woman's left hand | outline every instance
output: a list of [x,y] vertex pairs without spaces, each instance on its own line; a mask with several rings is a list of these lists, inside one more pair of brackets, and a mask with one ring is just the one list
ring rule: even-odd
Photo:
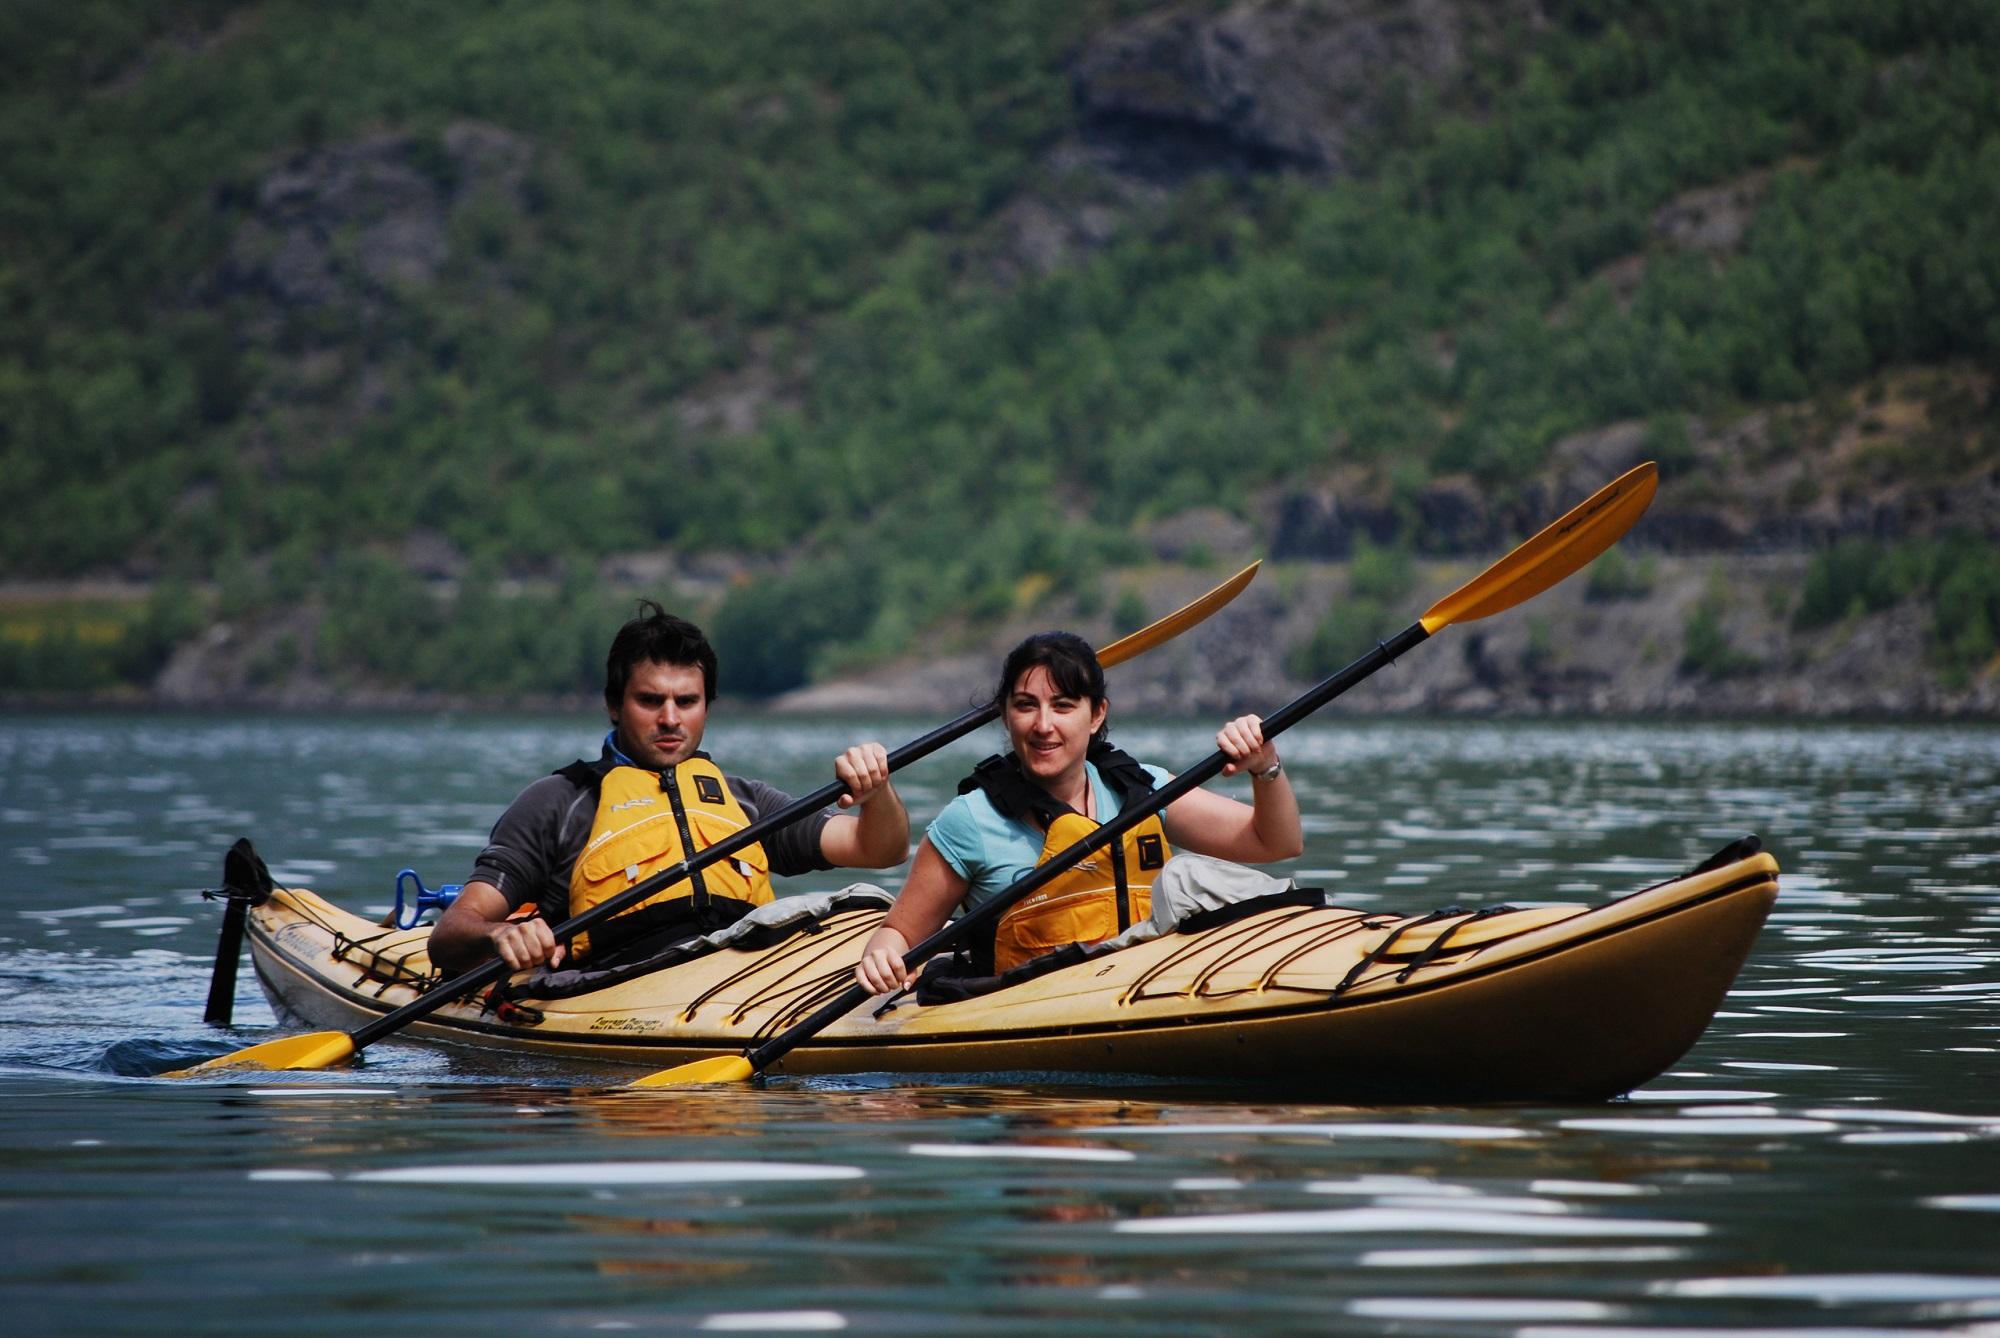
[[1267,771],[1279,761],[1275,745],[1264,738],[1260,717],[1249,713],[1229,721],[1218,732],[1216,740],[1217,748],[1230,759],[1222,769],[1225,776],[1247,771],[1254,774]]

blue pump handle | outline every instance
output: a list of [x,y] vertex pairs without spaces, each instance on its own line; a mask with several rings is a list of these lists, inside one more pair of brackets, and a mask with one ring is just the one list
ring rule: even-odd
[[[464,884],[446,884],[434,889],[426,889],[414,869],[404,868],[396,875],[395,886],[396,903],[391,919],[396,928],[406,930],[416,927],[425,911],[448,907],[462,890]],[[415,886],[414,897],[409,897],[406,891],[406,882]]]

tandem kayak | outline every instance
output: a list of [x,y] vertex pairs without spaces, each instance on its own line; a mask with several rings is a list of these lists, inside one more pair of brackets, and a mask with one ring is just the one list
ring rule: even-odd
[[[1685,874],[1598,904],[1542,904],[1407,916],[1330,904],[1314,892],[1248,902],[1151,941],[1071,962],[991,992],[922,1003],[914,993],[871,1000],[784,1055],[771,1073],[1029,1073],[1221,1080],[1380,1100],[1600,1100],[1648,1083],[1687,1052],[1714,1016],[1777,896],[1778,863],[1749,837]],[[495,1052],[661,1068],[741,1052],[797,1022],[849,986],[862,945],[885,911],[883,897],[822,895],[820,913],[613,983],[539,998],[532,975],[440,1006],[401,1034]],[[278,888],[248,913],[248,937],[257,977],[281,1019],[313,1027],[358,1028],[443,983],[425,954],[428,925],[399,930],[351,913],[305,888]]]

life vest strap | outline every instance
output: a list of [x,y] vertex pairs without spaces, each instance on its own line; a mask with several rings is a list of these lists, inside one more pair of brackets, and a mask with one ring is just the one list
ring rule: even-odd
[[[1045,830],[1056,818],[1074,811],[1027,777],[1016,755],[1010,751],[983,759],[956,787],[959,795],[982,789],[1001,816],[1014,821],[1032,821]],[[1085,758],[1121,799],[1121,807],[1157,788],[1151,774],[1135,758],[1101,739],[1090,744]]]

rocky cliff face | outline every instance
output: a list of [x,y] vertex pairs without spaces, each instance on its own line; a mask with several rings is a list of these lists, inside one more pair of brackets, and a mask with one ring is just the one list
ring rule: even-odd
[[[1790,718],[1992,718],[2000,715],[2000,661],[1962,683],[1948,682],[1930,662],[1931,617],[1913,602],[1809,632],[1794,628],[1789,615],[1809,557],[1794,553],[1721,557],[1652,556],[1647,590],[1612,597],[1595,596],[1584,574],[1491,619],[1447,628],[1328,707],[1329,714]],[[1169,644],[1110,672],[1115,709],[1128,715],[1225,717],[1242,711],[1270,712],[1310,687],[1291,654],[1328,610],[1352,597],[1345,563],[1275,565],[1229,608]],[[1048,623],[1069,625],[1101,645],[1118,634],[1101,618],[1058,615],[1024,618],[995,635],[987,649],[919,663],[896,664],[792,693],[773,704],[780,711],[956,712],[991,689],[990,678],[1014,639]],[[1417,588],[1383,618],[1379,636],[1398,633],[1436,600],[1479,573],[1483,562],[1463,560],[1423,563]],[[1205,573],[1161,568],[1127,577],[1157,614],[1173,609],[1222,578],[1222,564]],[[1694,662],[1694,629],[1706,616],[1723,649]]]
[[[1691,556],[1751,554],[1818,549],[1847,538],[1890,543],[1956,531],[2000,542],[2000,464],[1981,443],[1995,392],[1995,378],[1981,369],[1961,366],[1906,371],[1826,402],[1758,410],[1728,421],[1685,420],[1666,470],[1667,485],[1630,543],[1635,549]],[[1626,469],[1662,452],[1645,424],[1626,421],[1575,435],[1554,444],[1545,472],[1497,501],[1468,478],[1439,478],[1400,496],[1386,480],[1359,470],[1272,491],[1264,505],[1270,554],[1277,559],[1342,560],[1360,543],[1410,542],[1418,551],[1438,556],[1492,552]]]
[[1045,274],[1111,239],[1123,222],[1195,176],[1218,173],[1235,178],[1282,172],[1323,179],[1344,175],[1372,132],[1406,113],[1413,100],[1448,90],[1462,75],[1474,44],[1503,29],[1532,32],[1544,23],[1537,0],[1493,0],[1475,5],[1446,0],[1242,0],[1223,9],[1197,3],[1149,14],[1106,30],[1079,52],[1070,70],[1078,117],[1075,131],[1048,150],[1042,181],[1006,205],[971,249],[977,270],[1004,284],[1026,274]]
[[449,229],[457,212],[486,193],[496,194],[517,206],[532,148],[518,137],[493,125],[461,120],[432,141],[405,133],[390,133],[304,151],[267,173],[255,187],[254,207],[231,241],[228,258],[213,282],[216,295],[254,294],[279,313],[334,304],[365,305],[389,290],[417,290],[433,282],[449,254]]
[[1530,0],[1471,5],[1429,0],[1247,0],[1216,13],[1202,6],[1149,15],[1106,33],[1079,57],[1072,76],[1082,117],[1081,139],[1115,169],[1142,177],[1176,181],[1198,171],[1252,172],[1289,169],[1327,176],[1345,171],[1355,142],[1402,111],[1407,98],[1448,85],[1462,72],[1471,40],[1506,24],[1539,24],[1540,8]]
[[[1576,576],[1518,609],[1444,632],[1329,708],[1334,713],[1990,718],[2000,714],[2000,658],[1963,675],[1941,672],[1934,655],[1935,617],[1919,598],[1808,630],[1793,625],[1812,554],[1844,538],[1893,543],[1957,532],[2000,543],[2000,463],[1988,444],[2000,383],[1987,368],[1959,365],[1887,374],[1848,394],[1684,426],[1656,502],[1615,551],[1630,571],[1621,583]],[[1218,715],[1276,708],[1311,684],[1296,654],[1328,611],[1352,600],[1353,555],[1358,545],[1409,542],[1420,556],[1416,586],[1382,618],[1384,638],[1604,482],[1659,451],[1648,425],[1621,422],[1558,442],[1543,473],[1500,497],[1467,478],[1436,479],[1409,497],[1362,469],[1269,490],[1250,521],[1215,511],[1192,512],[1154,524],[1147,536],[1161,565],[1111,578],[1156,617],[1196,596],[1239,562],[1272,560],[1251,589],[1210,621],[1113,673],[1117,704],[1130,713]],[[1067,623],[1101,644],[1117,634],[1104,617],[1068,615],[1057,608],[995,632],[984,651],[940,664],[894,665],[789,695],[778,708],[961,709],[1017,637],[1042,624]]]

